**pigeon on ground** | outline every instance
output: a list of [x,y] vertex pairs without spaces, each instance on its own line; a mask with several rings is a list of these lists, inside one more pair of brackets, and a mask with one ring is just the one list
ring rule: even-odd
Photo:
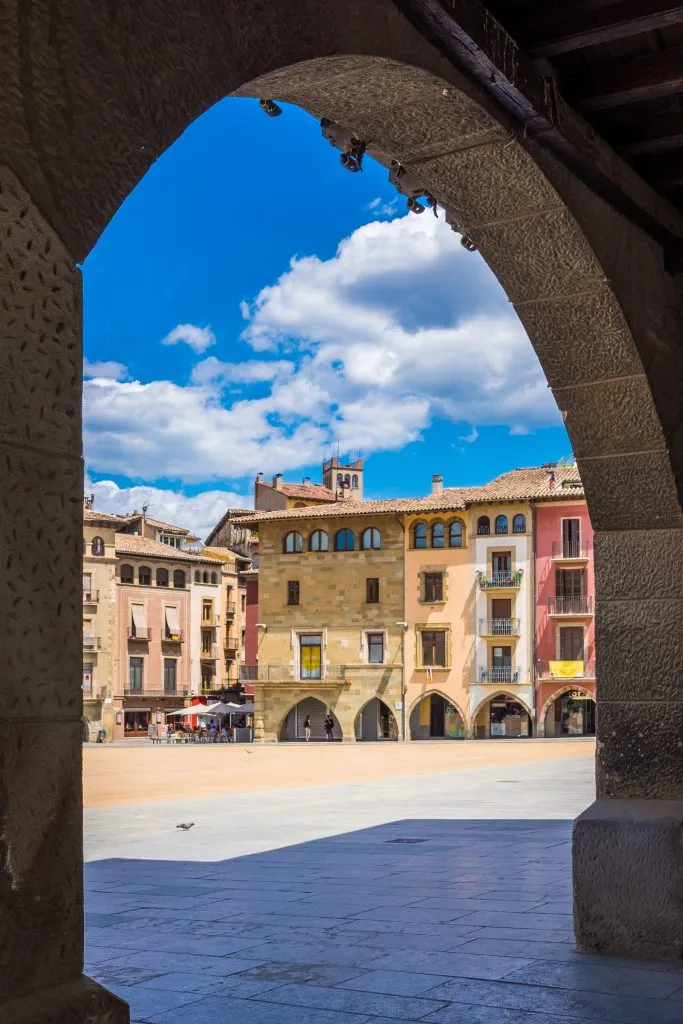
[[193,827],[195,823],[181,823],[176,826],[176,828],[181,829],[187,831]]

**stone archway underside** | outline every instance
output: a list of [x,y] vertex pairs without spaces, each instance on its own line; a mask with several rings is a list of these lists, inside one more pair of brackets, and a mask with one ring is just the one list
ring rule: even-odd
[[[683,438],[680,409],[683,321],[680,282],[665,275],[661,250],[500,113],[410,25],[390,0],[330,0],[328,4],[222,0],[144,5],[93,0],[86,19],[74,0],[10,2],[0,32],[0,448],[3,566],[13,585],[0,590],[6,632],[0,705],[7,732],[0,756],[0,886],[5,910],[0,921],[0,948],[9,951],[0,976],[0,1010],[12,999],[17,1020],[39,1021],[47,1005],[55,1018],[94,1019],[123,1020],[122,1006],[82,977],[82,895],[80,873],[80,574],[82,477],[80,427],[81,331],[80,275],[77,268],[118,206],[156,157],[205,109],[228,94],[271,95],[338,120],[406,164],[468,230],[517,309],[558,399],[578,458],[596,534],[600,714],[597,804],[578,822],[574,838],[577,935],[581,948],[678,956],[683,948],[683,909],[679,887],[683,809],[683,709],[681,645],[683,611],[678,570],[683,552],[680,494]],[[647,858],[630,856],[646,837]],[[51,583],[35,590],[38,569]]]

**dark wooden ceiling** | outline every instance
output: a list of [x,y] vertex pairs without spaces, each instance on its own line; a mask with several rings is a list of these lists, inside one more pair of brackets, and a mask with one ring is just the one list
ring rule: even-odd
[[660,0],[487,0],[486,6],[531,58],[549,60],[560,92],[641,176],[683,209],[683,4]]
[[683,272],[683,91],[683,5],[666,0],[395,0],[417,27],[467,75],[475,79],[521,126],[525,136],[537,137],[608,200],[663,245],[669,267]]

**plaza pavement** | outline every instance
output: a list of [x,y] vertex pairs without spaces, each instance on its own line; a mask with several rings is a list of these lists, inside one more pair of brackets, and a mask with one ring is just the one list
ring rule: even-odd
[[[586,742],[580,754],[520,763],[515,741],[494,741],[497,763],[437,773],[279,789],[276,775],[270,791],[222,794],[92,808],[86,812],[86,972],[130,1002],[132,1020],[165,1024],[364,1024],[371,1021],[424,1021],[433,1024],[552,1024],[607,1021],[617,1024],[683,1024],[683,965],[581,955],[574,952],[571,927],[571,819],[593,799],[593,746]],[[323,749],[290,756],[308,756],[312,777]],[[181,822],[195,822],[189,832],[175,828]]]

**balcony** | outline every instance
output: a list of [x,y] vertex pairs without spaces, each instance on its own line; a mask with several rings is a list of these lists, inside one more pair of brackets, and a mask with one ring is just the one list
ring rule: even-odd
[[239,643],[237,639],[232,637],[226,638],[224,646],[226,655],[230,658],[235,658],[239,650]]
[[548,616],[556,616],[588,617],[593,615],[593,598],[586,596],[562,596],[554,598],[548,599]]
[[201,629],[213,629],[217,628],[220,624],[220,618],[218,614],[214,614],[209,617],[203,617],[201,621]]
[[232,601],[228,601],[225,606],[226,614],[226,618],[234,618],[236,611],[236,603]]
[[553,542],[552,547],[552,561],[561,562],[586,563],[589,559],[590,555],[587,546],[579,541],[569,540],[565,540],[561,542]]
[[83,651],[97,651],[101,649],[101,638],[84,634],[83,637]]
[[271,686],[287,686],[332,687],[347,686],[365,677],[372,677],[373,685],[377,685],[377,673],[382,673],[398,680],[401,676],[402,666],[379,664],[340,665],[328,666],[320,678],[301,678],[299,671],[289,664],[274,664],[244,665],[240,666],[240,677],[242,681],[249,681]]
[[167,630],[162,634],[162,641],[167,644],[178,643],[182,643],[184,639],[183,631],[179,631],[172,633]]
[[218,650],[218,644],[213,644],[208,647],[203,647],[200,656],[201,660],[215,660],[219,657]]
[[510,666],[502,667],[480,668],[478,675],[478,682],[489,684],[510,684],[519,682],[520,677],[520,673],[518,669],[514,669]]
[[240,667],[240,675],[239,677],[242,682],[254,681],[258,679],[259,665],[250,665],[242,664]]
[[83,593],[83,604],[94,604],[98,603],[99,599],[99,591],[93,590],[88,591],[84,590]]
[[179,684],[172,688],[163,684],[151,683],[144,683],[139,687],[132,687],[128,685],[124,687],[124,696],[135,697],[188,697],[190,690],[188,686],[181,687]]
[[519,569],[517,570],[507,571],[485,572],[479,569],[476,574],[477,582],[482,590],[501,589],[518,589],[521,585],[523,570]]
[[148,642],[151,638],[152,630],[148,627],[129,627],[128,632],[128,640],[136,642]]
[[520,620],[517,618],[495,618],[491,619],[479,619],[479,633],[483,636],[518,636],[520,632]]
[[552,661],[537,661],[537,677],[542,680],[556,680],[560,682],[564,680],[572,681],[582,679],[595,680],[595,661],[571,660],[565,660],[560,659]]

